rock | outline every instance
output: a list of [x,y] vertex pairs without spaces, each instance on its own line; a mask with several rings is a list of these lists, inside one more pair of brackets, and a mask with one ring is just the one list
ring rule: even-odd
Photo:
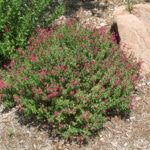
[[99,25],[101,26],[107,26],[107,23],[104,22]]
[[121,39],[121,43],[125,43],[127,46],[127,48],[131,48],[131,50],[137,58],[138,60],[142,59],[144,61],[142,65],[142,73],[140,74],[144,75],[150,73],[150,4],[148,3],[146,4],[140,4],[134,5],[132,13],[128,13],[130,12],[127,10],[126,6],[122,6],[115,8],[114,12],[113,13],[114,21],[117,23],[118,27],[119,34]]
[[146,82],[147,85],[150,85],[150,82]]

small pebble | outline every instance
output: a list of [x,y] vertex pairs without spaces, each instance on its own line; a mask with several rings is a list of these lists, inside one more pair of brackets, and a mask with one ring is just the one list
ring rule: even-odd
[[135,117],[130,117],[130,120],[135,120]]
[[108,24],[104,23],[101,23],[100,26],[106,26]]
[[66,146],[69,147],[71,145],[67,143]]
[[146,82],[147,85],[150,85],[150,82]]
[[64,150],[68,150],[70,149],[64,148]]
[[7,116],[9,115],[6,114],[2,115],[2,117],[3,119],[7,119],[9,117]]
[[116,141],[110,143],[113,145],[111,146],[118,147],[118,142]]
[[140,97],[136,97],[136,100],[140,100],[142,98]]
[[145,86],[146,84],[147,83],[142,83],[142,86]]
[[23,141],[22,139],[19,143],[21,144],[25,142]]
[[126,119],[127,123],[128,122],[132,121],[130,119]]
[[104,138],[100,138],[100,139],[103,143],[105,141]]
[[36,149],[37,146],[34,144],[33,143],[33,147]]

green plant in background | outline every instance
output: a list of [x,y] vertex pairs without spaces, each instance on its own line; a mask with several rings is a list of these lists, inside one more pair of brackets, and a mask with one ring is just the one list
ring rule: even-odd
[[26,51],[18,47],[17,52],[20,58],[11,60],[10,64],[4,66],[8,70],[3,70],[0,76],[0,94],[1,100],[6,107],[18,106],[18,111],[22,111],[26,116],[35,117],[39,120],[47,120],[54,134],[70,139],[83,140],[88,136],[98,132],[105,121],[111,117],[110,114],[116,112],[122,114],[128,114],[133,107],[131,94],[134,92],[136,85],[139,79],[140,63],[136,61],[132,55],[119,48],[116,42],[115,34],[109,34],[103,27],[99,29],[95,27],[93,28],[88,25],[83,26],[71,19],[64,24],[59,26],[55,24],[51,25],[52,30],[38,28],[35,30],[36,34],[31,37],[28,42],[29,44]]
[[41,0],[43,1],[35,0],[0,0],[0,51],[0,57],[1,57],[0,61],[4,61],[7,59],[9,59],[17,56],[15,52],[16,48],[20,47],[25,48],[26,45],[27,47],[27,41],[36,27],[39,26],[42,28],[48,27],[50,23],[54,21],[59,15],[63,14],[64,10],[64,8],[63,3],[59,3],[58,2],[56,6],[51,7],[51,4],[55,2],[54,0]]
[[131,12],[133,8],[134,0],[127,0],[128,10],[130,12]]
[[7,133],[9,135],[7,136],[12,136],[13,134],[13,130],[11,129],[9,129]]

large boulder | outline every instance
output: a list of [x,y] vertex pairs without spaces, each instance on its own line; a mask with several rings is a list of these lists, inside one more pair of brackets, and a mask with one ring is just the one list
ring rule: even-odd
[[118,29],[119,34],[121,39],[121,43],[125,43],[131,50],[138,59],[142,59],[144,62],[142,66],[142,74],[146,74],[150,73],[150,4],[148,3],[146,4],[140,4],[134,5],[132,13],[131,13],[128,11],[126,6],[121,6],[115,9],[113,14],[114,20],[117,23]]

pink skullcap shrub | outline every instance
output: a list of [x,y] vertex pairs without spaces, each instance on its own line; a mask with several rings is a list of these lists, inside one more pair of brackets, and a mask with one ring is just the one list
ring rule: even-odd
[[122,49],[117,46],[114,35],[110,35],[109,33],[104,27],[100,28],[86,26],[84,27],[75,21],[70,19],[67,23],[59,26],[53,24],[51,30],[36,29],[37,34],[32,36],[29,40],[28,50],[17,49],[16,51],[20,56],[11,67],[8,65],[7,70],[3,71],[1,78],[6,82],[1,82],[1,91],[3,104],[8,107],[19,106],[19,111],[23,111],[25,116],[34,116],[40,120],[46,120],[52,128],[52,131],[58,135],[73,140],[83,140],[88,136],[99,131],[105,121],[109,118],[108,113],[109,110],[116,111],[121,114],[129,114],[132,104],[131,95],[134,91],[139,78],[140,63],[136,61],[132,55],[127,53]]

